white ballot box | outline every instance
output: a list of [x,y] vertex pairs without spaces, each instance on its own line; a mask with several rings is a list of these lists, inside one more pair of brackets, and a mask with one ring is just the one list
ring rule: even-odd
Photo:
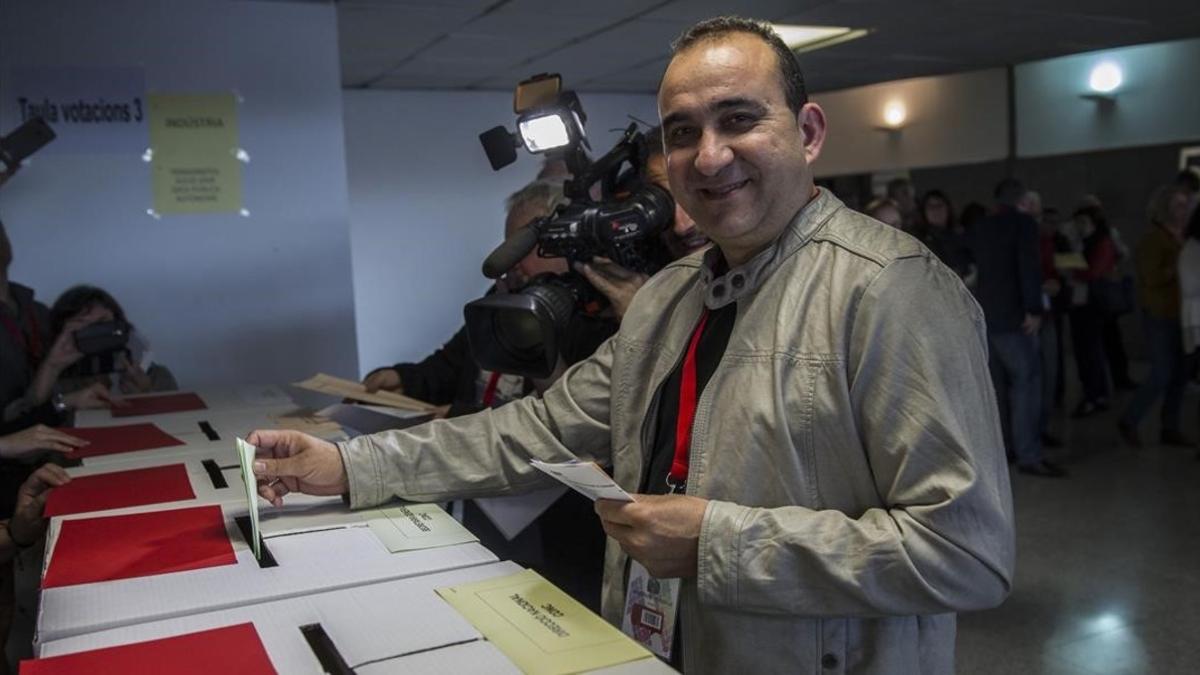
[[[373,524],[359,512],[350,512],[337,498],[310,505],[290,501],[283,510],[264,508],[262,517],[263,559],[256,559],[248,541],[250,528],[243,495],[241,505],[194,506],[185,508],[136,507],[102,516],[75,515],[51,519],[42,574],[42,593],[36,637],[41,642],[132,624],[402,578],[495,562],[496,556],[475,542],[392,552],[379,533],[380,523]],[[382,528],[398,539],[405,535],[389,521]]]
[[[518,673],[522,672],[454,608],[439,597],[435,589],[498,579],[521,571],[520,567],[510,562],[495,563],[262,603],[159,620],[44,642],[39,646],[38,658],[49,659],[73,654],[75,668],[101,668],[94,650],[117,647],[136,649],[149,642],[184,638],[205,632],[252,627],[252,648],[260,648],[277,673],[316,674],[327,672],[325,664],[338,664],[361,675],[481,673]],[[654,675],[674,672],[655,658],[646,658],[591,672],[615,675]],[[160,663],[161,672],[170,673],[170,663]],[[208,656],[192,654],[193,659]]]

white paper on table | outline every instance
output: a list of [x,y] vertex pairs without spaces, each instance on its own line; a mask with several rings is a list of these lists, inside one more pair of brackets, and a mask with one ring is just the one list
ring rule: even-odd
[[635,500],[595,463],[576,460],[558,463],[551,463],[538,460],[530,460],[533,466],[594,501],[598,499],[608,499],[618,501],[631,502]]
[[370,528],[391,553],[432,548],[477,541],[477,537],[465,528],[448,513],[435,504],[410,503],[359,512],[367,521]]
[[476,504],[507,540],[511,541],[531,524],[567,491],[567,487],[552,487],[520,495],[473,499]]
[[251,526],[251,546],[256,559],[261,560],[261,538],[259,522],[257,484],[252,468],[257,448],[240,438],[235,438],[243,483],[244,483]]

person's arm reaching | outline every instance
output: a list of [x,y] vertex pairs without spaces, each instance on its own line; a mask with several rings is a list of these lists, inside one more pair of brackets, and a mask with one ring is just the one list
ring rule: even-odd
[[610,339],[592,357],[572,367],[542,398],[530,397],[469,416],[436,421],[408,429],[382,432],[334,445],[299,433],[254,431],[246,440],[261,449],[254,470],[260,481],[259,494],[276,504],[282,495],[297,490],[313,494],[338,494],[348,491],[353,509],[375,505],[396,497],[417,501],[439,501],[454,498],[511,493],[547,485],[552,480],[532,467],[528,460],[565,461],[577,456],[607,463],[610,444],[609,380],[614,341]]

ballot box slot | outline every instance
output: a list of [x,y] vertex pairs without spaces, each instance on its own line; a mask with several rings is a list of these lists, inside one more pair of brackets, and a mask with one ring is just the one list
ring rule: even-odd
[[[278,564],[266,543],[266,540],[260,537],[260,542],[261,558],[257,560],[259,567],[264,568],[277,567]],[[251,525],[249,515],[235,517],[234,520],[244,539],[248,543],[252,542],[251,533]]]
[[223,489],[228,487],[228,483],[222,471],[223,467],[219,466],[216,461],[209,459],[202,461],[202,465],[209,477],[215,489]]
[[333,675],[354,675],[354,672],[344,659],[320,623],[303,625],[299,628],[310,648],[318,660],[324,672]]
[[484,640],[482,637],[478,637],[439,645],[410,651],[395,655],[367,661],[355,665],[354,670],[359,668],[377,663],[394,660],[419,654],[429,652],[452,648]]
[[200,429],[210,441],[217,441],[221,440],[219,435],[208,421],[199,421],[198,425]]

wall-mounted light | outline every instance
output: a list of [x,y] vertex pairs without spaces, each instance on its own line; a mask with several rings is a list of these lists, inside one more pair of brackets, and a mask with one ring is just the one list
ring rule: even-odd
[[1096,65],[1091,71],[1089,77],[1089,87],[1093,92],[1101,94],[1111,94],[1122,84],[1123,76],[1121,68],[1115,63],[1111,61],[1105,61]]
[[1094,101],[1105,110],[1111,110],[1116,100],[1116,94],[1123,82],[1123,72],[1119,65],[1112,61],[1103,61],[1094,65],[1089,74],[1088,82],[1089,92],[1080,95],[1084,98]]
[[883,119],[885,127],[890,130],[898,130],[902,128],[907,119],[907,109],[903,101],[897,100],[887,102],[883,109]]

